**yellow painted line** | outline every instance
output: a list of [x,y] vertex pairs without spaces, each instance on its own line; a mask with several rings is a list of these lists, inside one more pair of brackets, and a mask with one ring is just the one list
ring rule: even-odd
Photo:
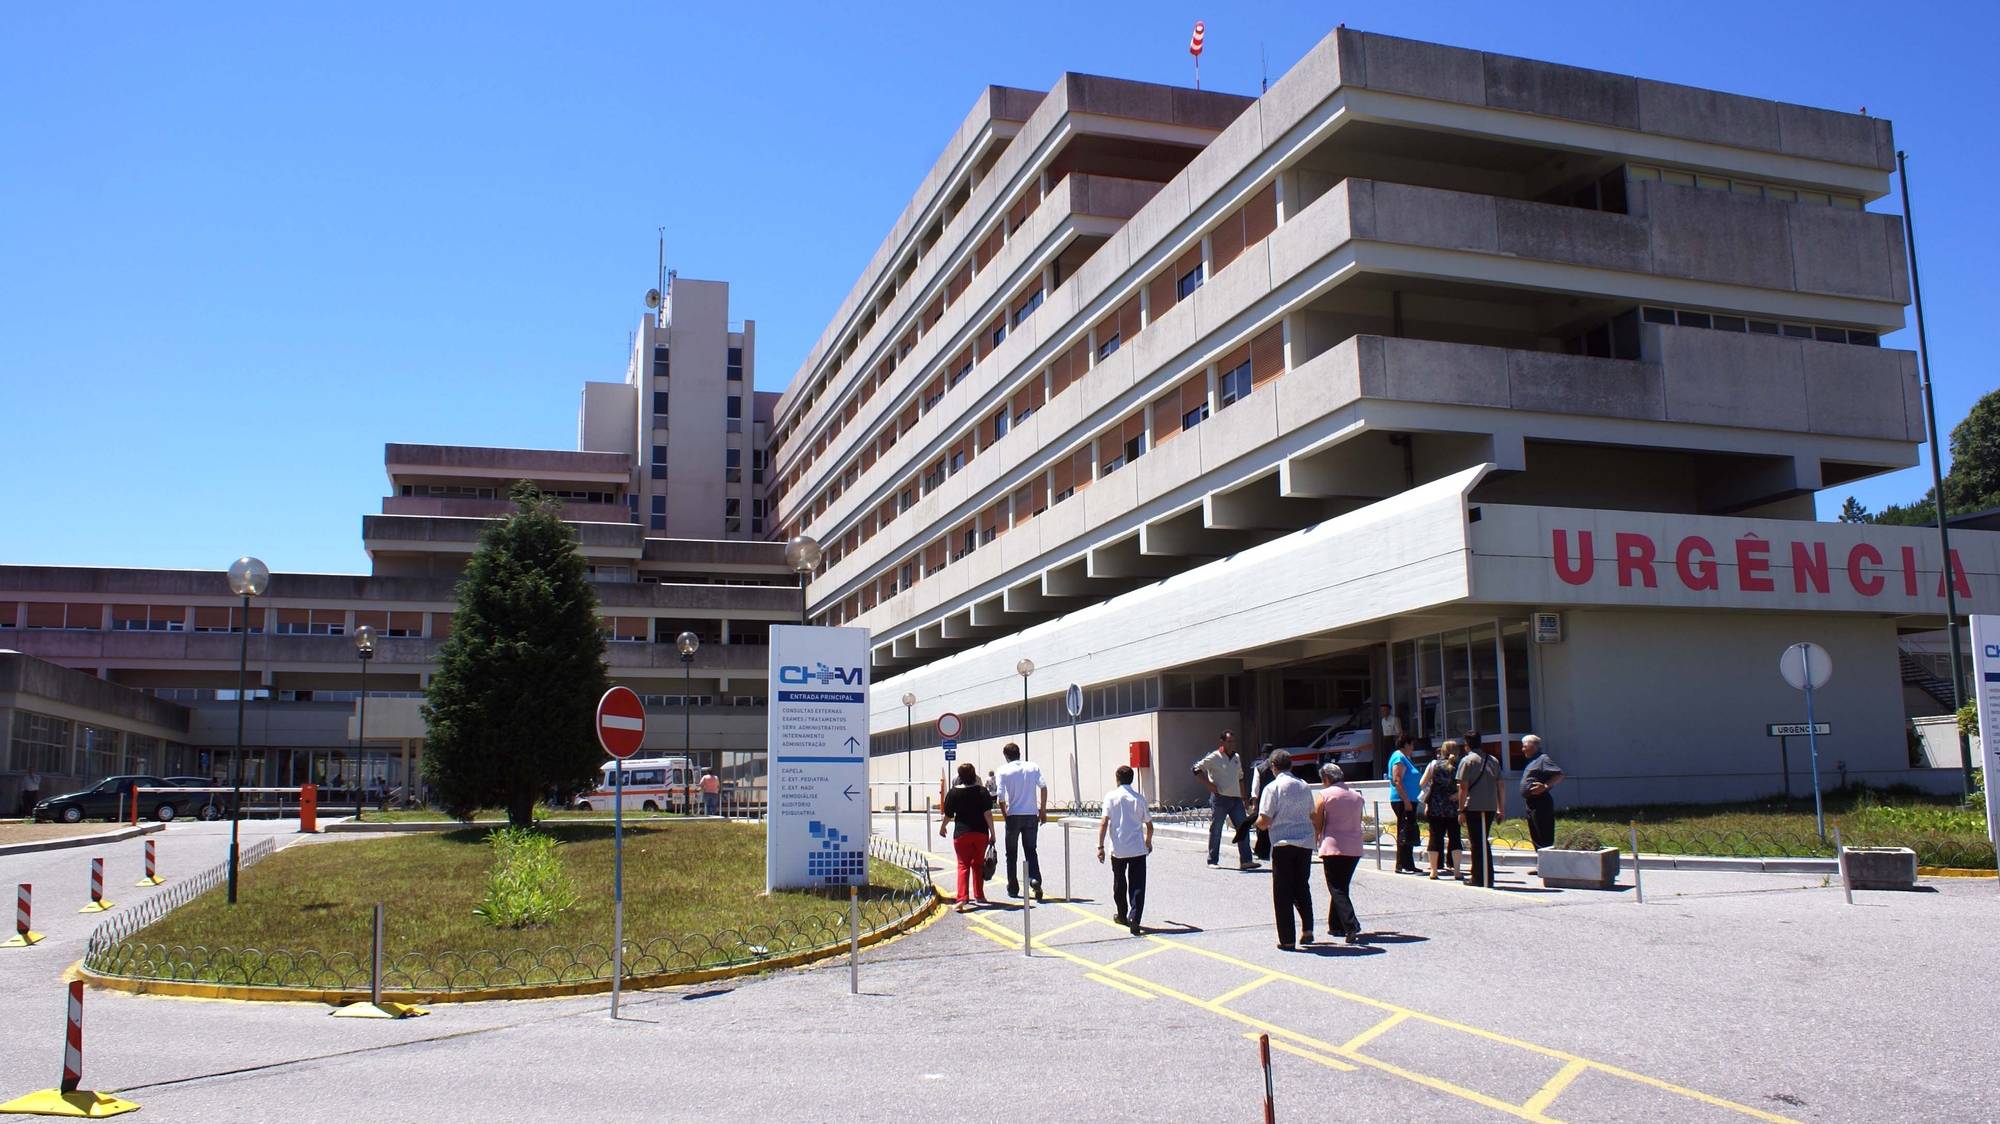
[[1086,974],[1086,978],[1141,999],[1151,1000],[1156,997],[1151,993],[1104,975],[1093,972]]
[[1562,1092],[1579,1076],[1590,1067],[1585,1062],[1578,1060],[1567,1064],[1522,1105],[1525,1111],[1539,1114],[1545,1111]]
[[[1355,1072],[1359,1068],[1341,1060],[1298,1047],[1282,1040],[1272,1040],[1271,1044],[1273,1048],[1292,1055],[1309,1060],[1341,1072]],[[1243,1037],[1252,1041],[1258,1040],[1259,1036],[1256,1032],[1245,1032]]]
[[1267,974],[1246,984],[1226,992],[1210,1000],[1211,1004],[1222,1005],[1239,998],[1261,987],[1278,979],[1277,975]]
[[1357,1052],[1374,1040],[1408,1019],[1411,1015],[1407,1012],[1399,1011],[1358,1034],[1339,1047],[1339,1051],[1344,1054]]
[[[1156,935],[1147,938],[1161,945],[1285,980],[1332,996],[1569,1063],[1577,1062],[1600,1072],[1775,1124],[1799,1124],[1795,1120],[1615,1066],[1347,991],[1195,945]],[[1270,1023],[1164,988],[1148,979],[1119,971],[1125,978],[1191,1004],[1332,1053],[1340,1053],[1340,1048]],[[1427,1086],[1458,1095],[1511,1115],[1526,1116],[1518,1106],[1402,1069],[1361,1054],[1353,1054],[1350,1059]],[[1065,906],[1115,928],[1112,921],[1076,906]],[[1058,950],[1050,950],[1098,970],[1106,969]]]
[[976,924],[969,926],[970,930],[988,938],[1009,949],[1020,949],[1020,943],[1016,938],[1002,930],[997,930],[981,925]]
[[1034,932],[1033,937],[1039,941],[1045,941],[1058,935],[1091,923],[1087,919],[1066,924],[1045,932]]
[[1151,946],[1141,951],[1109,963],[1107,967],[1116,969],[1160,953],[1174,950],[1174,944],[1163,942]]

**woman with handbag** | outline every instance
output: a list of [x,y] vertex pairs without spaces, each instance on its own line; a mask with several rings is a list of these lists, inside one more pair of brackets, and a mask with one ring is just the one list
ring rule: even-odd
[[973,905],[990,905],[984,891],[985,878],[990,876],[993,857],[989,850],[993,834],[992,828],[994,799],[981,782],[976,768],[967,762],[958,766],[958,782],[947,792],[941,809],[939,833],[951,835],[957,860],[957,913],[969,912]]
[[1450,870],[1453,878],[1458,878],[1457,855],[1460,840],[1458,795],[1456,784],[1456,769],[1461,750],[1460,742],[1448,739],[1423,774],[1419,796],[1428,827],[1430,879],[1437,880],[1442,865]]

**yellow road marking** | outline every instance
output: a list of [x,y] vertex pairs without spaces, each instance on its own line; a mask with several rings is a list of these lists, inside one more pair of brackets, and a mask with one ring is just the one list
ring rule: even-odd
[[1173,951],[1175,946],[1170,943],[1163,942],[1157,944],[1153,944],[1141,951],[1109,963],[1106,967],[1115,968],[1120,968],[1126,965],[1163,952]]
[[1217,1005],[1222,1005],[1239,998],[1260,987],[1279,979],[1276,975],[1267,974],[1259,978],[1215,997],[1208,1002]]
[[1567,1064],[1539,1090],[1522,1105],[1525,1111],[1538,1114],[1544,1112],[1563,1091],[1579,1076],[1590,1067],[1580,1059]]
[[1142,999],[1149,1000],[1155,998],[1153,994],[1098,973],[1086,973],[1086,978]]
[[1039,941],[1045,941],[1060,934],[1080,927],[1090,923],[1088,919],[1066,924],[1045,932],[1037,932],[1033,934],[1034,938]]
[[1411,1014],[1399,1011],[1358,1034],[1339,1047],[1340,1052],[1345,1053],[1357,1052],[1374,1040],[1408,1019]]
[[[1358,1067],[1337,1059],[1298,1047],[1282,1040],[1274,1040],[1270,1043],[1273,1048],[1292,1055],[1312,1061],[1341,1072],[1356,1072]],[[1245,1032],[1243,1037],[1255,1042],[1260,1036],[1255,1032]]]

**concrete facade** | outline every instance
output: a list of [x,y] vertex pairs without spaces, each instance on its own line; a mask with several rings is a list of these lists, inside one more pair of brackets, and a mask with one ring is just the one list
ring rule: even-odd
[[[1045,93],[987,90],[954,136],[776,406],[771,500],[778,535],[810,534],[827,548],[807,592],[812,619],[873,633],[879,783],[941,766],[931,734],[904,746],[902,693],[915,693],[920,726],[951,710],[980,728],[961,743],[974,756],[1026,725],[1032,750],[1063,687],[1135,683],[1161,695],[1218,680],[1245,745],[1283,744],[1302,724],[1384,700],[1429,744],[1474,723],[1513,744],[1533,730],[1570,765],[1569,800],[1722,799],[1778,791],[1782,781],[1761,730],[1786,701],[1765,682],[1783,645],[1824,633],[1859,680],[1842,702],[1842,756],[1850,779],[1943,783],[1908,760],[1903,645],[1941,620],[1934,551],[1890,528],[1828,529],[1809,523],[1818,490],[1915,463],[1923,428],[1913,355],[1879,345],[1902,324],[1910,290],[1899,221],[1867,206],[1888,192],[1893,138],[1882,120],[1338,29],[1257,100],[1070,74]],[[1168,699],[1143,712],[1087,715],[1088,760],[1148,732],[1171,799],[1176,765],[1211,742]],[[1599,525],[1600,579],[1580,586],[1554,575],[1552,530]],[[1997,540],[1967,532],[1957,541],[1975,604],[2000,597]],[[1693,691],[1721,701],[1695,718],[1681,689],[1646,695],[1641,669],[1656,645]],[[1530,618],[1552,610],[1577,624],[1562,641],[1529,642]],[[1637,537],[1651,534],[1653,586],[1640,583]],[[1025,717],[1015,660],[1035,661]]]

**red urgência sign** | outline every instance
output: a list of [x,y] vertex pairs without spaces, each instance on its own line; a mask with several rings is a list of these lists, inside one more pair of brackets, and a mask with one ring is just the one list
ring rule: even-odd
[[[1828,594],[1837,581],[1864,597],[1874,598],[1895,586],[1904,596],[1919,596],[1919,560],[1917,548],[1903,545],[1887,557],[1872,543],[1856,543],[1842,553],[1821,540],[1790,541],[1788,555],[1773,556],[1778,545],[1751,532],[1719,548],[1703,535],[1683,535],[1669,552],[1662,551],[1651,535],[1635,532],[1614,532],[1612,556],[1605,561],[1621,587],[1658,588],[1662,578],[1672,579],[1691,592],[1720,590],[1726,566],[1733,564],[1735,590],[1743,592],[1776,592],[1778,579],[1771,574],[1774,562],[1789,563],[1791,592]],[[1579,587],[1592,581],[1599,561],[1594,555],[1595,531],[1575,531],[1573,551],[1569,530],[1553,529],[1552,559],[1557,576],[1566,584]],[[1957,597],[1969,599],[1973,596],[1957,550],[1953,549],[1949,568]],[[1939,573],[1934,594],[1944,596],[1944,575]]]

